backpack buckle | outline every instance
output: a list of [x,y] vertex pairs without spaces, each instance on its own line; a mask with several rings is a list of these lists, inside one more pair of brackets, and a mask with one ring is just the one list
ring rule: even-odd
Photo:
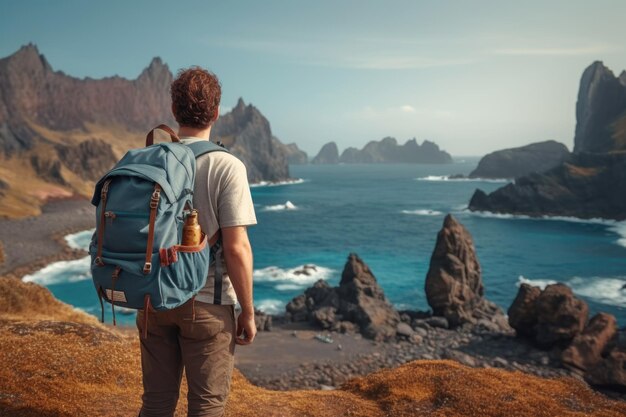
[[97,266],[103,266],[105,265],[100,256],[97,256],[94,260],[94,264]]
[[145,274],[149,274],[151,271],[152,266],[151,262],[146,262],[144,265],[143,269],[143,273]]
[[150,207],[151,209],[155,209],[158,207],[158,203],[160,198],[160,191],[159,189],[155,189],[151,196]]

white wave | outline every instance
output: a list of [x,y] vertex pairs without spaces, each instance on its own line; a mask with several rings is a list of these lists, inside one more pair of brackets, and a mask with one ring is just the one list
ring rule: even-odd
[[300,179],[296,179],[281,181],[274,182],[266,181],[261,181],[257,183],[250,184],[251,189],[252,188],[263,187],[271,187],[288,185],[292,185],[304,183],[307,180],[303,179],[299,178]]
[[279,300],[273,299],[267,299],[265,300],[261,300],[255,307],[259,310],[265,313],[270,314],[279,314],[285,311],[285,303]]
[[90,268],[90,257],[88,256],[77,260],[65,261],[60,261],[52,263],[32,274],[23,276],[23,281],[28,282],[34,282],[46,286],[62,283],[72,283],[91,279]]
[[404,214],[414,215],[435,216],[443,214],[441,211],[434,210],[428,209],[419,209],[415,210],[402,210],[401,212]]
[[461,178],[449,178],[452,176],[448,175],[437,176],[435,175],[428,175],[428,176],[416,178],[417,181],[434,181],[457,182],[479,182],[502,183],[506,183],[511,182],[514,180],[503,178],[500,179],[496,178],[495,179],[489,178],[469,178],[465,177]]
[[75,249],[81,249],[87,251],[88,249],[91,238],[95,229],[90,229],[67,235],[64,238],[70,248]]
[[288,201],[284,204],[272,205],[264,207],[264,211],[275,211],[292,210],[296,210],[299,208],[291,202],[289,201]]
[[618,221],[610,219],[596,218],[587,219],[568,216],[554,216],[546,215],[533,217],[528,215],[503,213],[497,213],[485,211],[471,211],[468,209],[462,211],[468,214],[487,218],[508,219],[542,220],[553,221],[563,221],[577,223],[594,224],[598,224],[607,226],[609,231],[613,232],[619,236],[615,243],[626,248],[626,221]]
[[[621,277],[573,277],[562,282],[569,286],[576,295],[587,298],[596,302],[603,304],[621,307],[626,307],[626,276]],[[547,285],[556,283],[556,281],[547,279],[530,279],[520,276],[518,280],[518,286],[522,283],[526,283],[530,285],[537,286],[543,289]]]
[[620,221],[622,222],[617,222],[609,228],[609,230],[615,233],[619,236],[620,236],[616,241],[617,244],[621,246],[626,247],[626,221]]
[[279,284],[275,286],[275,289],[279,291],[288,291],[301,290],[302,288],[302,286],[297,284],[292,284],[288,283],[286,284]]
[[[331,276],[334,270],[320,266],[308,264],[309,265],[302,265],[289,269],[285,269],[275,266],[270,266],[262,269],[254,270],[253,275],[254,281],[259,282],[268,282],[277,283],[276,287],[281,286],[281,290],[291,290],[308,286],[321,279],[326,280]],[[290,284],[290,288],[285,286]]]
[[521,284],[527,284],[531,286],[539,287],[542,291],[546,286],[551,285],[557,283],[557,281],[546,279],[537,279],[533,280],[525,278],[525,277],[521,275],[518,277],[518,281],[515,285],[520,288]]

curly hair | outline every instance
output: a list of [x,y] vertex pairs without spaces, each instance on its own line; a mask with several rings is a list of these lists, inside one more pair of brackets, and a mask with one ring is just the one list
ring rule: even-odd
[[179,125],[197,128],[208,128],[217,118],[217,114],[221,98],[221,86],[216,75],[200,67],[193,67],[186,69],[181,69],[178,73],[176,79],[172,82],[170,90],[171,92],[172,108],[174,116]]

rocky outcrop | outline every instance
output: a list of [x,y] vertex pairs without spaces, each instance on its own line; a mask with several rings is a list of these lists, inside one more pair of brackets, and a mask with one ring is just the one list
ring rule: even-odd
[[288,164],[293,165],[301,165],[308,164],[308,156],[305,151],[300,150],[296,143],[292,143],[283,146],[285,151]]
[[211,140],[223,142],[233,154],[243,161],[246,166],[250,182],[271,181],[279,181],[289,179],[289,171],[286,156],[282,144],[273,138],[269,122],[260,112],[257,108],[250,104],[246,105],[241,97],[232,111],[220,117],[211,131]]
[[582,332],[575,336],[572,342],[562,355],[562,362],[567,365],[572,366],[583,371],[589,371],[599,364],[603,358],[603,354],[617,333],[617,324],[614,316],[604,313],[597,313],[589,322]]
[[436,245],[431,257],[430,265],[425,284],[426,296],[435,316],[444,316],[452,328],[466,323],[475,324],[479,322],[496,329],[508,327],[501,311],[497,306],[485,298],[480,267],[471,235],[464,226],[455,219],[452,215],[448,214],[444,219],[443,226],[438,234]]
[[379,141],[371,141],[361,150],[354,148],[349,148],[344,151],[339,159],[340,163],[452,163],[452,158],[448,153],[439,149],[438,145],[428,140],[423,141],[422,145],[418,144],[415,138],[408,140],[405,144],[400,146],[395,138],[387,137]]
[[469,209],[473,210],[520,214],[535,216],[547,215],[589,218],[597,217],[621,220],[626,219],[626,195],[622,191],[626,185],[626,88],[621,80],[614,77],[610,71],[597,61],[587,69],[582,77],[577,108],[577,121],[574,153],[562,164],[543,173],[535,173],[517,178],[514,184],[509,184],[489,194],[477,189],[469,202]]
[[520,147],[501,150],[487,154],[479,162],[478,166],[469,175],[470,178],[514,178],[523,176],[535,172],[541,173],[557,166],[564,162],[570,154],[566,146],[553,140],[535,143]]
[[60,161],[74,173],[89,180],[96,181],[118,161],[110,145],[100,139],[93,139],[82,142],[76,146],[69,146],[57,145],[57,151]]
[[339,161],[339,154],[336,142],[330,142],[323,145],[318,154],[315,156],[311,162],[313,164],[337,164]]
[[584,328],[588,318],[588,307],[585,302],[575,297],[570,288],[563,284],[548,285],[543,291],[536,287],[532,287],[527,284],[522,284],[516,298],[508,311],[510,325],[514,328],[519,336],[530,337],[538,346],[549,348],[556,345],[562,347],[567,346]]
[[536,287],[532,287],[527,284],[522,284],[514,301],[508,311],[510,324],[515,330],[518,337],[529,339],[540,348],[557,352],[562,364],[582,375],[592,385],[626,388],[626,343],[620,337],[615,317],[605,313],[598,313],[588,323],[588,306],[584,301],[575,297],[570,288],[563,284],[548,285],[543,291]]
[[623,128],[626,124],[626,87],[620,79],[614,76],[613,72],[605,66],[600,61],[596,61],[584,71],[581,79],[576,108],[576,114],[577,122],[574,143],[574,152],[581,152],[604,153],[619,150],[626,150],[626,133]]
[[533,174],[523,177],[517,178],[514,184],[508,184],[487,195],[481,190],[476,190],[469,203],[470,210],[490,211],[500,213],[510,213],[534,216],[550,215],[557,216],[570,216],[584,218],[602,218],[622,220],[626,218],[626,194],[622,192],[626,186],[626,153],[594,154],[587,153],[573,154],[569,161],[542,174]]
[[396,327],[400,320],[398,313],[388,301],[370,269],[356,254],[350,254],[343,271],[339,287],[330,287],[323,279],[316,282],[313,287],[307,289],[304,294],[294,298],[286,307],[289,319],[293,321],[309,321],[326,329],[338,331],[350,331],[356,327],[365,337],[375,340],[388,340],[396,336]]

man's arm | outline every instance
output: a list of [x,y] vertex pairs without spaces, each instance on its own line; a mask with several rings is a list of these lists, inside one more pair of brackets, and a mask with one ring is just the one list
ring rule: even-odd
[[[235,226],[221,228],[224,256],[228,273],[233,286],[242,309],[242,311],[237,320],[237,336],[236,343],[242,345],[250,344],[254,340],[256,333],[256,327],[254,317],[253,294],[253,258],[252,251],[245,226]],[[239,338],[242,334],[244,334],[244,338]]]

